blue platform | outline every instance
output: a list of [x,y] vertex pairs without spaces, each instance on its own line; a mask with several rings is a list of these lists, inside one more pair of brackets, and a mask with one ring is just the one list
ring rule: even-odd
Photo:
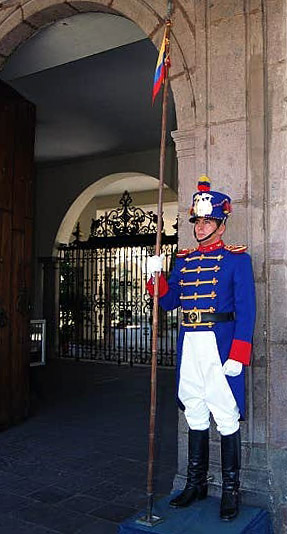
[[219,513],[220,500],[213,497],[209,497],[205,500],[195,502],[192,506],[181,509],[174,509],[168,506],[171,496],[169,496],[154,503],[153,514],[162,517],[164,521],[152,527],[139,524],[136,519],[145,515],[145,511],[119,525],[118,530],[118,534],[142,534],[148,532],[152,534],[226,534],[273,534],[272,524],[269,515],[267,511],[260,508],[243,505],[240,508],[240,514],[235,520],[228,522],[220,520]]

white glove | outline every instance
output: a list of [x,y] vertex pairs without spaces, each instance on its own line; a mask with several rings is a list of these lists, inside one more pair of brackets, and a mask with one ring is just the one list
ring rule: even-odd
[[161,273],[163,266],[164,257],[165,257],[164,253],[163,253],[159,256],[155,255],[147,258],[147,273],[148,279],[155,276],[155,272],[157,272]]
[[240,374],[242,371],[242,363],[239,362],[235,360],[229,359],[227,359],[222,368],[225,375],[227,375],[233,377],[240,375]]

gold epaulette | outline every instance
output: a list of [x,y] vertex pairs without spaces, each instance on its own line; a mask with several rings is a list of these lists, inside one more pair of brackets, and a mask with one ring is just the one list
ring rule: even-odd
[[238,254],[246,252],[246,251],[248,247],[244,245],[225,245],[224,248],[230,252],[235,253],[233,254]]
[[190,249],[181,249],[181,250],[177,252],[176,257],[181,258],[183,258],[189,254],[197,250],[197,248],[194,248]]

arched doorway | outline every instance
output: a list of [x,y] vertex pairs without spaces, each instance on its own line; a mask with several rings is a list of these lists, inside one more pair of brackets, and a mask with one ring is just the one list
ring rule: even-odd
[[[111,174],[92,184],[80,194],[66,213],[58,230],[53,252],[55,259],[59,261],[59,307],[56,312],[59,319],[55,338],[60,340],[56,352],[60,357],[134,364],[149,364],[151,357],[151,324],[152,300],[145,291],[147,255],[153,253],[155,240],[158,182],[157,178],[140,173],[127,172]],[[165,184],[163,198],[163,226],[162,247],[166,256],[165,269],[167,273],[173,261],[173,255],[177,245],[177,234],[175,230],[178,208],[176,193]],[[178,318],[175,312],[167,317],[166,313],[160,313],[159,343],[159,364],[166,366],[173,366],[175,362]]]
[[[59,265],[59,321],[58,325],[59,341],[58,354],[62,357],[110,362],[137,364],[149,364],[151,360],[151,329],[153,300],[145,290],[148,256],[153,254],[156,240],[157,218],[156,213],[133,204],[131,196],[126,190],[119,199],[119,205],[108,211],[100,211],[101,215],[91,221],[89,236],[83,240],[79,221],[68,244],[57,245],[57,254]],[[165,366],[174,366],[176,358],[176,346],[178,319],[177,310],[168,314],[161,311],[159,315],[158,350],[158,363]],[[173,264],[177,241],[176,225],[174,224],[170,235],[170,228],[162,232],[162,250],[165,256],[164,269],[167,274]]]
[[[60,2],[52,4],[48,2],[39,6],[38,2],[25,2],[20,8],[16,6],[5,6],[5,12],[1,12],[0,27],[0,55],[3,66],[13,51],[47,24],[82,13],[94,11],[120,15],[129,18],[142,28],[148,37],[158,46],[161,40],[165,14],[161,12],[160,4],[158,7],[151,3],[134,2],[132,5],[128,2],[109,2],[109,6],[104,2],[76,2],[68,4]],[[175,12],[175,22],[173,27],[174,47],[174,57],[171,75],[171,83],[175,101],[178,126],[186,131],[192,127],[194,119],[194,97],[191,84],[192,70],[190,63],[190,52],[185,59],[184,49],[192,47],[193,37],[190,28],[192,28],[192,12],[188,13],[183,11],[182,6],[178,2]],[[187,161],[185,157],[184,167],[179,165],[179,173],[190,171],[186,165]],[[188,155],[190,165],[193,155],[193,150]]]

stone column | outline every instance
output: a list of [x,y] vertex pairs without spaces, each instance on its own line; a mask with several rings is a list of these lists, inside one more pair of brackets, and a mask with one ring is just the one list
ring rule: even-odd
[[274,0],[270,2],[265,1],[264,26],[266,44],[265,51],[265,69],[264,73],[266,114],[265,124],[266,212],[265,220],[268,236],[266,243],[267,257],[266,271],[267,275],[267,322],[266,326],[267,338],[268,372],[268,453],[269,480],[272,495],[271,506],[273,513],[275,533],[287,534],[287,419],[286,415],[287,395],[287,329],[286,295],[287,291],[287,234],[286,230],[287,210],[287,187],[286,183],[287,151],[287,104],[286,81],[287,77],[286,6],[285,0]]
[[[179,248],[191,247],[193,239],[192,229],[188,219],[188,211],[190,207],[196,181],[195,172],[195,152],[196,146],[194,129],[187,130],[178,130],[171,133],[175,143],[178,165],[178,200],[179,222],[178,228],[179,244]],[[179,410],[178,433],[178,471],[174,480],[174,489],[178,489],[184,487],[187,461],[188,428],[183,413]]]
[[191,241],[193,238],[191,231],[190,223],[188,221],[188,209],[190,208],[192,195],[194,191],[195,175],[195,137],[193,128],[188,130],[178,130],[171,133],[175,143],[178,165],[178,200],[179,222],[178,232],[179,236],[179,248],[191,246]]

